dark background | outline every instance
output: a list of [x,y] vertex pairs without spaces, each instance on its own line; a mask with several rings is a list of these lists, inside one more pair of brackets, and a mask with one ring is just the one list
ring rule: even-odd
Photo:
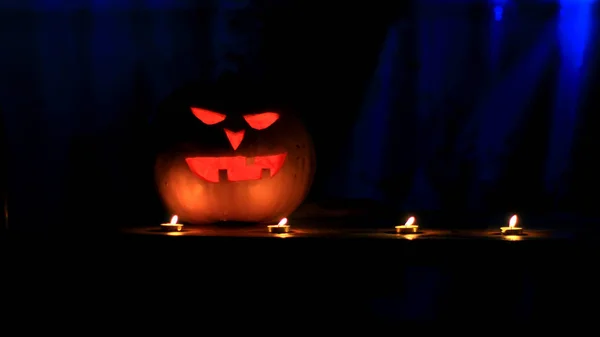
[[159,101],[190,81],[209,81],[228,71],[276,82],[286,93],[284,98],[300,112],[314,138],[318,163],[316,179],[306,203],[329,207],[384,207],[392,218],[407,213],[472,216],[473,223],[512,212],[548,216],[556,225],[571,226],[588,223],[597,207],[598,167],[596,160],[599,86],[597,77],[598,5],[588,1],[480,1],[378,1],[336,4],[319,1],[76,1],[5,1],[0,2],[0,103],[6,139],[4,162],[11,227],[44,229],[57,225],[119,225],[156,223],[167,218],[154,191],[146,130]]

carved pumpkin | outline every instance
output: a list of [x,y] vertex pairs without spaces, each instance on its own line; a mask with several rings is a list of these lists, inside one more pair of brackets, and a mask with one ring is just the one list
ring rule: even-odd
[[315,170],[315,157],[311,139],[299,119],[282,108],[269,96],[269,90],[262,90],[260,86],[218,84],[210,87],[197,85],[189,86],[177,91],[161,105],[155,122],[157,153],[155,168],[155,178],[161,198],[168,211],[179,216],[182,221],[193,224],[213,223],[219,221],[252,222],[273,222],[287,216],[296,209],[308,193]]

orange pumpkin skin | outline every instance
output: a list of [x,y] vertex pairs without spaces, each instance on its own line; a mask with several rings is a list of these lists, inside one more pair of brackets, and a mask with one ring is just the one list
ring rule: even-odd
[[[272,223],[290,215],[303,201],[311,186],[315,170],[315,154],[311,139],[300,120],[292,114],[267,104],[257,104],[256,100],[246,106],[238,101],[232,105],[226,99],[198,100],[194,98],[198,91],[187,88],[164,106],[157,118],[156,140],[159,144],[155,164],[155,179],[161,199],[169,212],[178,215],[182,222],[192,224],[204,224],[226,221],[257,223]],[[161,143],[160,134],[167,138]]]

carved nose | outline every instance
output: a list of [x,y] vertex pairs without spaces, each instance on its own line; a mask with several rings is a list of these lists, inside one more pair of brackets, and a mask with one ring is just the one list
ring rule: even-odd
[[236,150],[239,146],[243,139],[244,138],[245,130],[238,131],[236,132],[226,129],[224,129],[225,132],[233,149]]

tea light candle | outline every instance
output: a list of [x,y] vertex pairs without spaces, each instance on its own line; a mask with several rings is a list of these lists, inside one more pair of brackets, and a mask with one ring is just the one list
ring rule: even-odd
[[395,229],[396,229],[396,233],[401,234],[412,234],[417,233],[418,229],[418,225],[414,225],[415,221],[416,221],[415,217],[411,216],[406,222],[405,225],[396,226]]
[[170,223],[164,223],[160,225],[162,230],[168,232],[179,232],[183,229],[183,224],[181,224],[177,223],[178,219],[178,215],[174,215],[171,219]]
[[280,222],[276,225],[271,225],[267,226],[268,228],[268,232],[270,233],[274,233],[278,234],[287,233],[289,232],[290,227],[287,223],[287,218],[284,218],[280,220]]
[[518,218],[516,214],[510,218],[508,227],[501,227],[501,234],[506,235],[522,235],[523,233],[523,229],[519,227],[516,227],[517,221],[518,223]]

